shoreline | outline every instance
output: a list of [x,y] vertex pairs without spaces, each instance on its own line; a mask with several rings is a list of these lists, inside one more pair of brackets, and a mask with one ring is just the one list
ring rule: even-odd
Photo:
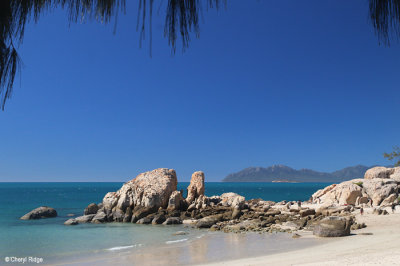
[[[253,232],[234,234],[236,233],[211,232],[207,231],[202,237],[185,241],[173,241],[173,243],[163,243],[157,246],[142,247],[138,249],[123,249],[113,252],[109,250],[104,250],[96,254],[79,256],[73,259],[69,258],[64,258],[59,261],[46,264],[55,266],[64,265],[127,265],[131,264],[144,265],[165,265],[165,260],[170,265],[198,265],[210,263],[223,263],[233,258],[240,260],[244,258],[249,259],[260,256],[266,253],[273,255],[274,254],[294,251],[306,247],[315,247],[328,240],[324,239],[313,239],[310,234],[302,238],[296,239],[292,239],[291,234],[283,233],[267,233],[261,234]],[[180,238],[187,238],[185,235]]]
[[[206,232],[202,238],[190,241],[172,243],[174,244],[135,250],[121,250],[117,252],[106,252],[92,256],[85,256],[74,261],[68,260],[50,264],[51,265],[97,265],[125,265],[134,263],[140,265],[165,265],[166,261],[171,265],[195,265],[214,266],[231,265],[235,266],[244,265],[280,265],[370,265],[374,264],[389,265],[397,265],[400,260],[400,252],[398,240],[400,239],[400,212],[397,208],[396,214],[382,215],[372,214],[372,208],[367,208],[363,216],[356,214],[357,221],[366,223],[368,227],[357,230],[353,230],[351,236],[331,238],[324,238],[313,236],[312,232],[300,230],[301,238],[293,239],[289,233],[266,233],[260,234],[252,232],[235,234],[236,233]],[[271,248],[266,250],[266,246]]]
[[[378,215],[372,214],[372,208],[368,208],[362,217],[360,214],[356,214],[357,221],[366,223],[368,227],[353,231],[351,236],[335,238],[323,244],[287,252],[236,260],[229,260],[222,262],[203,264],[209,266],[234,265],[232,266],[247,265],[320,265],[373,265],[377,264],[384,265],[395,265],[400,263],[400,250],[399,246],[400,232],[400,214],[398,209],[395,214],[383,215]],[[372,236],[367,234],[372,232]]]

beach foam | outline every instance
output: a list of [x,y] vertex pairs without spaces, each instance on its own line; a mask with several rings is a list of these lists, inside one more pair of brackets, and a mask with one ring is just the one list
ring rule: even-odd
[[187,241],[189,239],[178,239],[180,240],[166,241],[166,244],[171,244],[181,242]]
[[127,249],[132,248],[139,246],[141,246],[141,244],[136,244],[134,245],[125,246],[121,246],[113,247],[106,250],[112,251],[115,251]]

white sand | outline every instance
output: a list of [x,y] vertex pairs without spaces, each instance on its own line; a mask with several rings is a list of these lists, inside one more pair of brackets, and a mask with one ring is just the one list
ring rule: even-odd
[[[400,215],[399,211],[393,214],[382,216],[374,215],[370,213],[372,210],[368,208],[363,216],[357,214],[357,223],[365,222],[368,228],[352,231],[352,236],[338,238],[334,238],[330,241],[321,245],[289,252],[258,257],[207,264],[208,265],[269,265],[277,265],[281,266],[286,265],[400,265]],[[372,235],[361,235],[361,233],[372,233]]]

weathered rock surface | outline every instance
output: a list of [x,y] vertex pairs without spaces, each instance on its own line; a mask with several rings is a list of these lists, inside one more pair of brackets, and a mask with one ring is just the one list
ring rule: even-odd
[[96,214],[98,210],[99,209],[97,204],[93,203],[90,204],[86,207],[84,211],[84,215]]
[[162,224],[167,225],[178,224],[182,224],[182,220],[178,217],[169,217],[171,218],[167,218]]
[[313,209],[304,209],[306,210],[301,210],[299,213],[301,217],[305,217],[311,215],[315,215],[316,213],[317,212]]
[[398,198],[396,194],[392,194],[390,195],[386,198],[384,199],[380,205],[383,206],[391,206],[393,202],[395,202],[397,198]]
[[326,206],[333,205],[354,205],[369,204],[373,206],[379,206],[382,204],[386,205],[395,200],[399,195],[400,185],[400,181],[396,179],[398,174],[400,176],[400,167],[393,168],[379,167],[375,167],[366,171],[364,179],[355,179],[343,182],[339,184],[330,186],[318,191],[312,195],[312,202],[321,203]]
[[35,219],[50,218],[57,217],[57,213],[55,209],[50,207],[44,206],[43,206],[35,209],[24,215],[19,219],[24,220],[28,220]]
[[383,178],[389,178],[391,174],[395,173],[393,168],[380,167],[378,166],[379,167],[374,167],[370,169],[367,170],[364,176],[364,179],[368,179]]
[[[311,230],[327,215],[350,216],[355,207],[348,206],[331,207],[327,206],[316,210],[309,206],[300,207],[295,201],[284,201],[277,203],[260,199],[252,199],[246,201],[244,197],[235,193],[225,193],[220,196],[208,197],[204,195],[204,173],[195,171],[188,189],[188,198],[184,199],[181,192],[176,190],[177,184],[176,174],[174,170],[162,168],[138,175],[135,179],[126,183],[116,192],[108,192],[100,205],[91,204],[85,209],[85,213],[93,213],[68,220],[64,224],[69,225],[85,223],[126,222],[142,224],[164,225],[183,224],[198,228],[206,228],[210,230],[219,230],[227,232],[291,232],[302,229]],[[317,192],[318,197],[323,197],[342,202],[360,202],[368,199],[369,184],[365,189],[362,185],[351,182],[344,185],[334,185]],[[391,190],[387,188],[393,179],[387,179],[381,186],[382,195]],[[392,196],[381,199],[389,202],[394,197]],[[370,179],[374,182],[378,182],[382,179]],[[341,190],[336,191],[338,186]]]
[[389,178],[394,180],[398,182],[400,182],[400,167],[395,167],[393,172],[394,173],[390,175]]
[[104,212],[100,211],[92,218],[91,222],[94,223],[102,223],[106,222],[107,216]]
[[191,180],[189,185],[187,189],[187,196],[186,201],[189,205],[190,204],[196,199],[202,195],[204,195],[205,188],[204,183],[204,178],[205,180],[204,173],[201,171],[197,171],[192,174]]
[[210,228],[210,227],[223,219],[223,215],[215,215],[211,216],[205,217],[199,220],[195,225],[195,227],[200,228]]
[[161,223],[165,222],[166,218],[164,214],[161,214],[157,215],[153,218],[152,223],[153,224],[163,224]]
[[90,223],[95,216],[95,214],[91,214],[87,215],[81,216],[71,219],[70,219],[63,223],[66,225],[74,225],[82,223]]
[[225,206],[229,206],[229,207],[242,209],[243,208],[245,203],[245,199],[244,197],[232,192],[228,192],[230,193],[225,193],[220,196],[222,205]]
[[351,220],[341,217],[335,216],[331,216],[321,220],[314,228],[313,233],[314,235],[322,237],[337,237],[346,236],[350,235]]
[[169,199],[168,206],[167,210],[169,211],[180,210],[185,208],[186,206],[186,202],[183,197],[180,191],[173,191]]
[[[160,208],[167,208],[171,195],[177,189],[177,179],[175,171],[171,169],[162,168],[140,174],[134,179],[126,183],[116,192],[108,192],[103,199],[102,208],[98,208],[97,214],[101,216],[93,218],[93,222],[105,222],[109,221],[124,222],[136,222],[147,215],[156,211]],[[96,206],[90,206],[92,209],[87,211],[93,212]],[[177,206],[181,203],[178,201],[173,203]],[[178,194],[177,193],[175,199],[179,199]]]

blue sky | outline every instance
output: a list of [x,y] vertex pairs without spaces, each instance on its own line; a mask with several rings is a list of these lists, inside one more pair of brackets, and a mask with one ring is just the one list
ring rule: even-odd
[[310,168],[322,171],[332,171],[351,165],[389,164],[381,154],[399,143],[400,81],[400,47],[397,43],[389,47],[380,46],[369,21],[367,1],[308,1],[306,5],[297,1],[245,1],[234,0],[228,3],[227,10],[204,12],[200,39],[193,38],[189,49],[183,54],[178,46],[177,55],[172,56],[167,41],[163,36],[163,14],[154,18],[153,43],[153,58],[149,57],[148,41],[139,50],[139,34],[135,31],[137,6],[129,1],[126,15],[119,18],[116,35],[113,34],[113,24],[107,25],[91,22],[68,25],[66,12],[59,10],[42,16],[38,24],[29,24],[20,51],[24,64],[21,78],[16,80],[15,93],[0,116],[0,181],[126,181],[141,172],[161,167],[176,168],[179,180],[188,181],[193,171],[204,170],[207,181],[218,181],[228,174],[250,166],[268,166],[274,164],[283,164],[296,168]]

